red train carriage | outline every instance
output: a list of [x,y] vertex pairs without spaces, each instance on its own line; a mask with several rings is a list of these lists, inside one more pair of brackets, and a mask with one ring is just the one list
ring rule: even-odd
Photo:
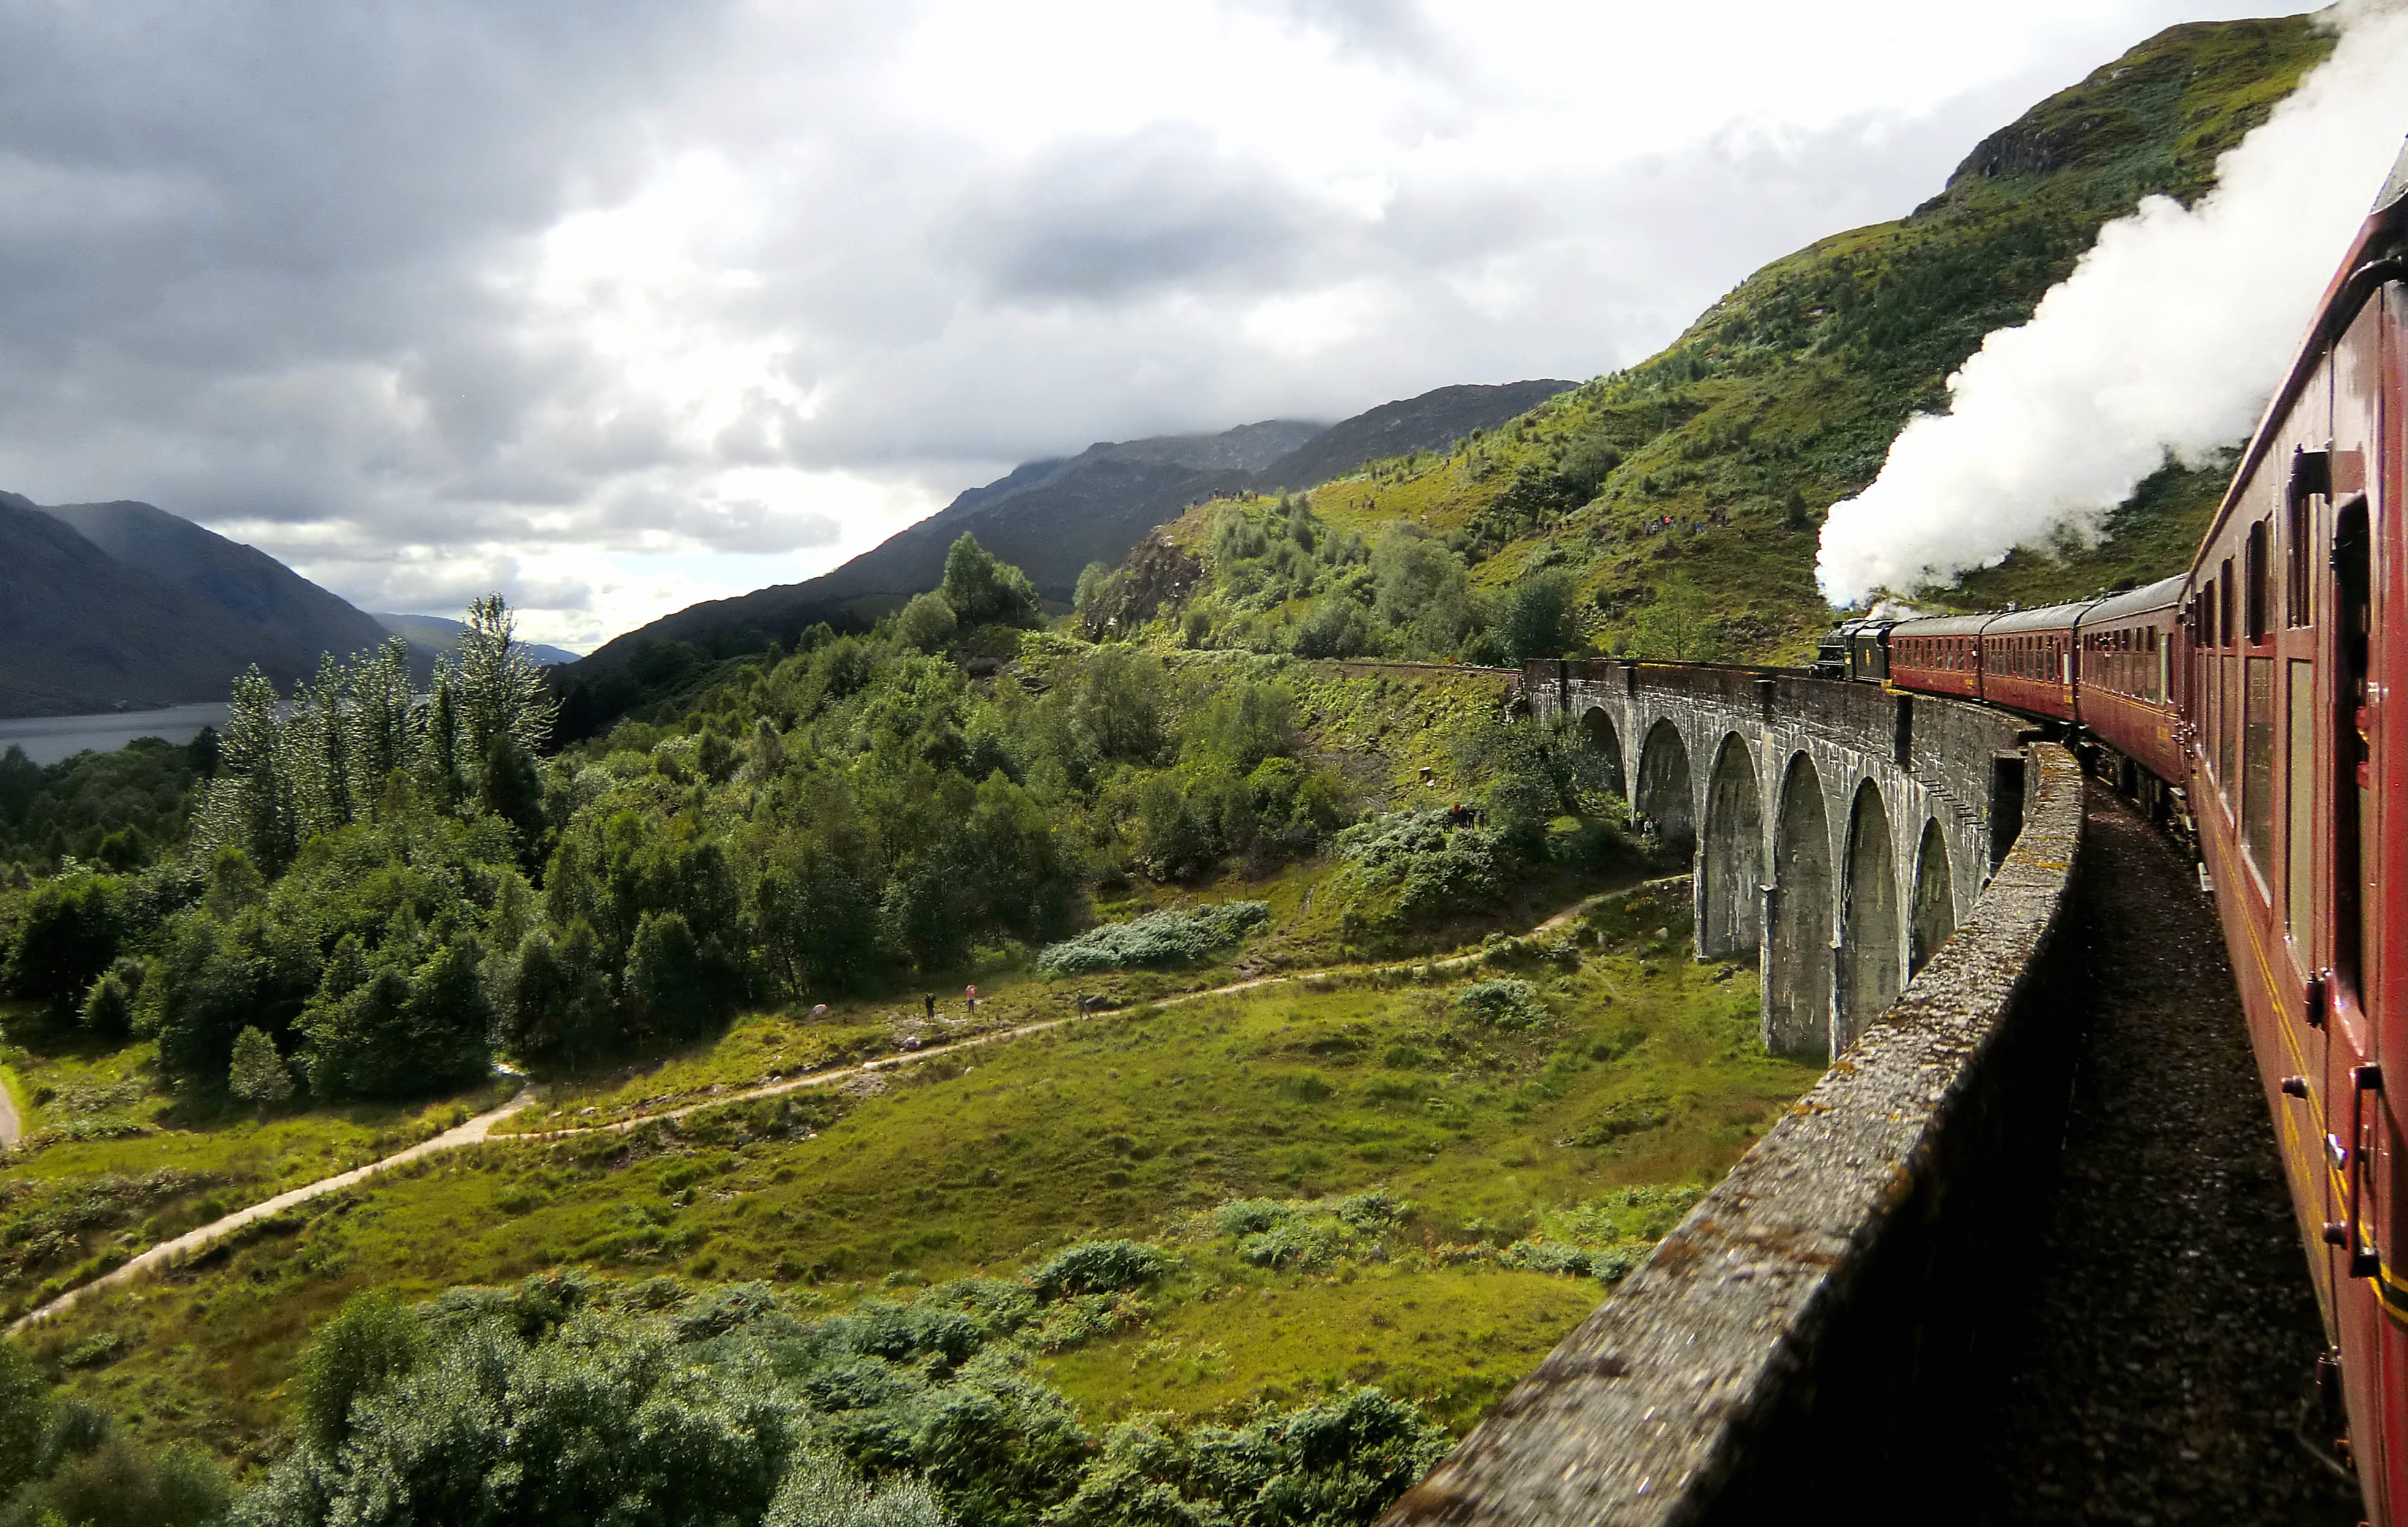
[[2401,1128],[2408,1086],[2408,153],[2403,153],[2274,397],[2186,577],[2084,606],[1899,625],[1889,633],[1891,683],[1900,687],[1983,699],[2029,713],[2075,721],[2134,765],[2186,786],[2233,963],[2348,1413],[2351,1448],[2372,1521],[2408,1527],[2408,1157]]
[[1979,698],[1981,691],[1980,634],[1994,615],[1909,620],[1889,627],[1887,635],[1889,678],[1898,686],[1968,698]]
[[2172,783],[2184,782],[2187,771],[2176,733],[2180,719],[2173,689],[2175,640],[2186,581],[2180,575],[2104,599],[2086,610],[2076,623],[2077,711],[2085,731],[2119,757],[2119,783],[2127,794],[2145,799],[2156,815],[2167,804],[2159,798]]
[[2091,601],[2006,613],[1992,618],[1982,631],[1982,696],[1986,701],[2034,715],[2070,722],[2074,721],[2074,626]]
[[2408,194],[2405,154],[2248,449],[2186,583],[2183,709],[2190,735],[2191,798],[2329,1337],[2338,1353],[2356,1460],[2372,1520],[2397,1523],[2408,1515],[2408,1240],[2403,1240],[2401,1096],[2408,1088],[2408,516],[2402,495],[2403,345],[2408,345]]

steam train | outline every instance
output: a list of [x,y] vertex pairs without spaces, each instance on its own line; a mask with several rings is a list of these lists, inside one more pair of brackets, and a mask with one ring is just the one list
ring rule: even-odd
[[2114,775],[2128,794],[2192,832],[2219,912],[2326,1329],[2329,1373],[2347,1411],[2352,1457],[2372,1522],[2408,1524],[2408,151],[2403,152],[2319,308],[2186,573],[2084,602],[1987,615],[1846,622],[1823,640],[1816,672],[1985,702],[2028,716]]

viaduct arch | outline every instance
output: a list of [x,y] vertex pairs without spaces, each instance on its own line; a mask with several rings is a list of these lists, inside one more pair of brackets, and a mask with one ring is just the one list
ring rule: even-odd
[[1941,699],[1891,692],[1877,685],[1730,667],[1598,661],[1536,661],[1523,670],[1523,696],[1538,718],[1573,717],[1608,760],[1607,774],[1666,844],[1692,856],[1698,958],[1757,958],[1762,978],[1761,1036],[1768,1049],[1802,1058],[1834,1059],[1888,1007],[1967,915],[2021,821],[2019,796],[1997,790],[1998,758],[2021,755],[2017,725],[1998,713]]

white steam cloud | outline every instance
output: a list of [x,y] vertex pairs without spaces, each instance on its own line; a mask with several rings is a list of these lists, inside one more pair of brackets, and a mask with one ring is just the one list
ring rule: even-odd
[[2400,148],[2408,119],[2408,0],[2364,0],[2333,7],[2341,36],[2334,52],[2257,129],[2219,161],[2217,187],[2190,209],[2159,196],[2107,225],[2067,280],[2047,293],[2028,324],[1994,332],[1949,382],[1951,411],[1914,418],[1895,439],[1880,477],[1861,496],[1834,505],[1822,533],[1817,576],[1827,598],[1850,604],[1880,589],[1904,591],[1989,563],[2066,524],[2086,537],[2171,452],[2191,462],[2249,432]]

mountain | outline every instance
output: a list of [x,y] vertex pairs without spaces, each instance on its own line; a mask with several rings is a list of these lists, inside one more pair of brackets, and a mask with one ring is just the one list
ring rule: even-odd
[[1310,488],[1356,470],[1369,461],[1445,447],[1479,429],[1489,429],[1555,395],[1572,390],[1576,382],[1541,380],[1494,385],[1461,384],[1440,388],[1416,396],[1384,404],[1339,424],[1256,473],[1256,485],[1265,488]]
[[676,640],[712,649],[733,642],[750,650],[768,637],[787,641],[817,620],[862,625],[940,581],[946,550],[965,531],[973,532],[989,552],[1025,569],[1045,598],[1067,602],[1088,561],[1118,559],[1149,528],[1194,501],[1247,487],[1254,473],[1325,431],[1316,424],[1270,420],[1211,436],[1168,437],[1096,445],[1070,458],[1025,464],[994,483],[964,492],[944,509],[821,577],[687,608],[607,643],[578,665],[579,677],[622,669],[641,648]]
[[[1800,661],[1832,617],[1813,579],[1819,530],[1827,507],[1870,483],[1907,419],[1946,406],[1945,381],[1994,330],[2024,323],[2111,221],[2155,194],[2191,203],[2213,185],[2216,162],[2329,53],[2334,38],[2315,16],[2179,25],[2153,36],[1975,144],[1938,193],[1904,218],[1828,236],[1753,273],[1655,357],[1550,398],[1477,440],[1430,457],[1396,454],[1311,497],[1319,516],[1370,538],[1406,521],[1461,555],[1474,586],[1502,599],[1544,569],[1570,581],[1578,639],[1597,649],[1667,657]],[[2160,470],[2109,518],[2100,544],[2030,549],[1929,596],[1935,603],[2042,602],[2181,569],[2229,474],[2213,465]],[[1315,574],[1310,587],[1291,555],[1275,579],[1257,567],[1183,584],[1182,599],[1160,607],[1173,620],[1200,606],[1214,641],[1292,647],[1299,636],[1369,651],[1432,648],[1426,634],[1387,631],[1370,608],[1352,615],[1328,601],[1362,596],[1342,578]],[[1192,555],[1205,547],[1207,516],[1189,514],[1158,540]]]
[[0,716],[59,714],[223,698],[230,679],[250,660],[241,631],[197,598],[119,560],[20,496],[0,492]]
[[0,715],[64,714],[224,698],[234,677],[254,663],[283,686],[314,672],[321,652],[345,656],[384,641],[387,632],[367,616],[262,554],[148,505],[132,502],[43,507],[19,495],[0,492]]
[[[437,655],[450,655],[456,650],[460,635],[467,628],[463,622],[442,617],[407,613],[379,612],[371,617],[391,634],[399,635],[414,645]],[[523,643],[531,662],[538,668],[563,665],[578,661],[579,655],[561,648],[537,643]]]
[[322,652],[343,656],[380,645],[389,634],[375,619],[252,547],[231,540],[148,503],[122,501],[43,507],[43,511],[63,522],[113,557],[180,589],[219,612],[250,636],[249,649],[265,672],[299,674],[313,670]]
[[1026,463],[994,483],[966,491],[941,511],[822,577],[688,608],[612,641],[580,661],[567,677],[591,681],[622,674],[638,653],[658,643],[680,641],[714,653],[753,649],[767,637],[787,641],[815,621],[863,624],[940,581],[945,550],[966,530],[1000,559],[1021,567],[1048,599],[1067,602],[1089,562],[1116,562],[1153,526],[1199,502],[1269,486],[1304,486],[1355,465],[1369,454],[1433,449],[1498,423],[1570,382],[1530,381],[1492,386],[1456,385],[1382,406],[1331,426],[1285,421],[1266,421],[1214,435],[1168,437],[1096,445],[1073,457]]

